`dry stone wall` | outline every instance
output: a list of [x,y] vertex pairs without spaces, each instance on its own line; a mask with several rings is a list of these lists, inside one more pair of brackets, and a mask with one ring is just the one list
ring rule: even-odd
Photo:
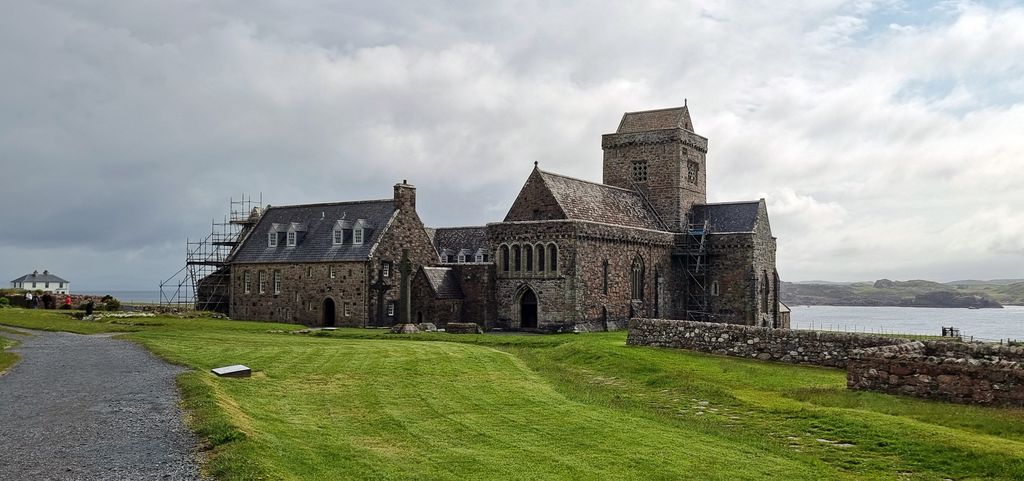
[[845,368],[851,353],[857,349],[900,344],[910,342],[904,339],[849,333],[791,330],[741,325],[658,319],[631,319],[626,344],[686,349],[723,355],[800,364],[809,364]]
[[847,367],[847,385],[849,389],[869,390],[963,403],[1012,406],[1024,406],[1024,348],[993,345],[940,341],[927,341],[864,349],[853,352]]

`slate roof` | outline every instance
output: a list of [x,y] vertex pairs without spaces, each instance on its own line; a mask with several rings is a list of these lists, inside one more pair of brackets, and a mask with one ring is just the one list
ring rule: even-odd
[[436,228],[432,240],[439,254],[443,255],[445,251],[454,256],[463,251],[469,256],[468,262],[473,262],[478,251],[482,250],[482,254],[488,254],[490,250],[484,225],[483,226],[460,227]]
[[693,223],[702,224],[705,219],[709,219],[709,229],[711,234],[734,233],[749,233],[754,231],[757,219],[760,201],[746,201],[742,202],[706,204],[701,204],[693,206]]
[[[353,261],[367,260],[373,247],[377,243],[396,209],[393,199],[362,201],[286,206],[274,206],[266,209],[251,233],[231,258],[231,262],[298,262]],[[364,232],[363,245],[354,245],[352,241],[352,229],[346,230],[342,245],[334,246],[333,241],[334,226],[341,220],[343,226],[355,226],[361,218],[371,227]],[[284,235],[280,236],[276,247],[268,247],[268,234],[272,229],[284,233],[292,224],[306,228],[297,237],[296,247],[287,247]]]
[[687,106],[681,107],[624,113],[616,133],[629,133],[676,128],[681,128],[692,132],[694,130]]
[[68,283],[69,281],[52,274],[45,270],[43,273],[34,272],[20,277],[13,280],[10,282],[47,282]]
[[568,218],[617,225],[657,230],[665,230],[653,210],[640,194],[634,191],[564,176],[539,170],[542,179]]
[[436,299],[462,299],[464,296],[455,273],[454,269],[443,267],[427,267],[425,266],[421,268],[430,286],[434,292]]

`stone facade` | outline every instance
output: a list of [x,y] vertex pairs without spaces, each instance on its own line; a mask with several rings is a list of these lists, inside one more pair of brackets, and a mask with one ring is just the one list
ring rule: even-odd
[[1024,348],[985,344],[973,344],[944,341],[916,342],[854,351],[847,367],[847,384],[850,389],[869,390],[963,403],[1011,406],[1024,406]]
[[[625,113],[616,132],[603,136],[603,184],[542,171],[536,164],[504,219],[485,226],[425,229],[416,212],[415,188],[404,183],[395,186],[393,200],[268,208],[231,261],[232,318],[270,319],[314,325],[392,325],[397,318],[397,263],[406,248],[417,276],[412,288],[411,320],[445,325],[454,322],[473,322],[489,328],[549,331],[581,331],[622,329],[632,317],[658,317],[780,327],[775,248],[764,200],[708,205],[706,170],[707,139],[695,133],[687,107]],[[279,294],[253,293],[259,274],[283,278]],[[329,265],[344,271],[344,279],[324,277]],[[287,248],[271,245],[278,234],[290,243]],[[365,244],[356,243],[356,231],[367,237]],[[330,243],[331,228],[341,236]],[[245,290],[245,274],[249,276],[250,290]],[[332,306],[343,315],[330,316]],[[380,287],[392,287],[379,296]]]
[[[269,208],[231,261],[231,301],[230,316],[236,319],[269,320],[315,326],[390,326],[397,322],[399,314],[398,264],[403,250],[407,250],[414,268],[435,263],[437,255],[415,209],[415,188],[403,182],[395,186],[393,201],[375,201],[381,214],[370,224],[379,235],[345,255],[334,253],[349,247],[351,233],[345,233],[341,247],[334,246],[331,240],[317,237],[330,237],[332,232],[329,228],[309,233],[295,241],[293,257],[308,243],[311,251],[316,241],[327,244],[326,250],[313,252],[301,260],[273,262],[274,256],[255,257],[248,252],[259,252],[265,241],[267,218],[291,220],[309,230],[319,220],[332,225],[336,219],[326,217],[327,211],[355,212],[366,208],[358,203],[345,203]],[[381,299],[375,286],[389,285]],[[350,260],[329,260],[331,256]]]
[[806,331],[717,323],[656,319],[634,319],[629,322],[628,345],[677,348],[730,356],[800,364],[807,364],[845,368],[854,350],[882,346],[890,346],[910,342],[904,339],[853,333]]

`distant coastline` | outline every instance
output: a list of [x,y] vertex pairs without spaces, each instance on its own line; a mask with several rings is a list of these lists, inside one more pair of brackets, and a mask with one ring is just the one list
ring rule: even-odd
[[949,284],[923,280],[899,281],[882,279],[873,282],[835,283],[799,283],[783,282],[780,290],[782,301],[789,305],[883,307],[967,308],[974,309],[1001,308],[1005,305],[1024,305],[1024,280],[968,281],[956,281]]

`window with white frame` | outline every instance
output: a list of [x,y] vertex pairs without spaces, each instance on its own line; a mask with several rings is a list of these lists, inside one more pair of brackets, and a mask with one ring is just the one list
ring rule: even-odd
[[266,294],[266,272],[261,270],[258,274],[258,282],[259,294]]
[[281,273],[278,269],[273,272],[273,284],[274,294],[276,295],[281,293],[282,285],[282,278]]
[[360,228],[356,228],[353,232],[353,245],[362,245],[364,240],[364,229]]
[[268,247],[277,247],[278,241],[278,233],[273,231],[268,233]]
[[297,233],[294,231],[289,231],[286,238],[287,246],[292,247],[294,247],[296,244]]
[[386,278],[391,276],[391,262],[386,261],[382,263],[382,276]]
[[387,306],[387,316],[392,318],[395,314],[395,303],[394,301],[390,301]]
[[464,254],[459,254],[458,257],[458,262],[461,263],[465,263],[466,261],[466,255]]
[[339,245],[343,244],[343,230],[339,229],[335,229],[333,232],[333,245]]
[[334,279],[336,278],[336,274],[335,267],[333,266],[329,266],[329,278]]
[[479,263],[484,262],[484,254],[482,253],[477,253],[475,256],[475,262]]
[[347,301],[344,304],[344,315],[345,317],[349,317],[351,315],[350,306]]
[[251,294],[251,274],[249,271],[245,271],[243,275],[243,290],[245,294]]

